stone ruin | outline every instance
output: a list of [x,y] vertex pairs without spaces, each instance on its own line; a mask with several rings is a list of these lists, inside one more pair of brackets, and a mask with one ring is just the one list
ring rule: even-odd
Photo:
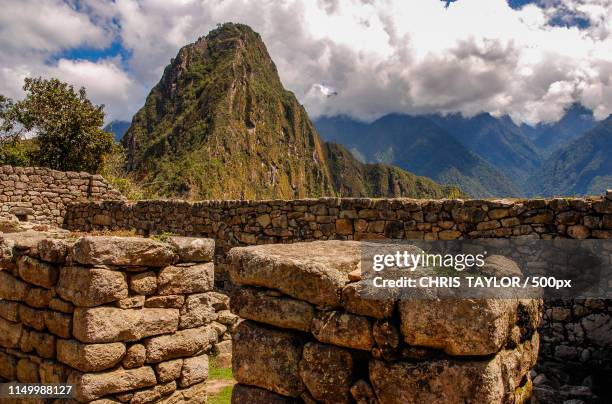
[[37,232],[4,234],[0,241],[0,381],[16,381],[24,383],[69,383],[74,385],[74,400],[56,402],[119,403],[141,404],[153,402],[172,403],[204,403],[210,353],[231,344],[229,330],[238,319],[228,311],[228,297],[214,291],[213,240],[170,236],[165,242],[134,237],[77,237],[67,232],[48,234]]
[[364,298],[361,294],[360,262],[361,254],[359,243],[350,241],[322,241],[281,245],[268,245],[234,248],[230,253],[231,262],[230,275],[237,288],[231,296],[231,311],[247,320],[239,324],[233,333],[233,372],[237,381],[232,398],[232,403],[342,403],[375,404],[447,402],[484,403],[523,403],[531,396],[530,369],[536,364],[539,342],[537,328],[541,315],[542,301],[535,299],[507,299],[405,300]]

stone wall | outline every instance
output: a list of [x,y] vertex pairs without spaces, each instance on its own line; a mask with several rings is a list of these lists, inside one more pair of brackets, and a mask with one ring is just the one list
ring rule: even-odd
[[[228,297],[212,291],[214,281],[213,240],[176,237],[170,238],[165,242],[135,237],[101,237],[87,236],[76,239],[68,232],[51,237],[47,234],[26,232],[6,235],[0,240],[0,381],[9,381],[75,384],[75,399],[79,402],[96,402],[101,397],[131,404],[155,402],[172,403],[205,403],[209,354],[221,335],[226,335],[227,326],[216,321],[224,311],[228,313]],[[225,316],[233,322],[236,316]]]
[[[65,223],[68,228],[88,231],[96,229],[135,229],[142,234],[171,233],[214,238],[216,242],[216,276],[220,288],[227,287],[227,254],[232,247],[249,245],[335,239],[350,240],[390,238],[411,239],[499,238],[504,237],[537,238],[612,238],[612,190],[602,197],[519,200],[438,200],[329,198],[285,201],[207,201],[192,203],[181,201],[144,201],[136,202],[114,201],[80,203],[69,205]],[[606,379],[612,375],[612,302],[608,300],[591,300],[586,302],[546,302],[547,309],[542,324],[542,365],[546,364],[550,384],[555,388],[567,384],[597,384],[607,387]]]
[[104,200],[123,199],[122,195],[110,186],[102,176],[81,172],[64,172],[38,167],[22,167],[0,166],[0,216],[15,216],[20,220],[36,223],[61,225],[63,221],[67,203],[86,200]]
[[531,395],[530,369],[535,365],[538,354],[539,338],[537,330],[542,302],[534,299],[433,299],[396,300],[390,297],[375,300],[360,293],[365,284],[360,279],[360,243],[348,241],[317,242],[235,248],[230,252],[232,281],[238,286],[231,296],[231,309],[246,321],[240,323],[234,332],[233,372],[239,384],[234,389],[232,402],[253,404],[284,403],[427,403],[431,402],[522,403]]

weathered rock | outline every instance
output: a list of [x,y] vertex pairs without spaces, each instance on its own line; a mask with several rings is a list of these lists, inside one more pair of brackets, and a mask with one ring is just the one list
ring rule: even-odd
[[30,352],[35,351],[37,355],[43,358],[55,358],[56,342],[56,338],[52,335],[40,332],[38,332],[24,328],[20,341],[19,349],[23,352]]
[[148,271],[131,275],[130,274],[129,284],[130,290],[135,293],[141,295],[151,295],[156,293],[157,287],[157,276],[155,272],[151,271]]
[[0,299],[8,300],[13,301],[25,301],[29,287],[28,284],[13,276],[5,271],[0,271]]
[[371,382],[378,398],[381,403],[411,403],[436,402],[440,397],[449,402],[514,402],[515,391],[536,361],[539,342],[536,333],[532,339],[522,344],[514,350],[505,350],[490,358],[466,360],[442,359],[423,362],[403,362],[389,363],[375,359],[370,362],[369,373]]
[[192,357],[184,359],[180,377],[178,382],[180,387],[184,388],[204,381],[208,378],[209,366],[208,355],[199,355],[201,356]]
[[303,383],[299,377],[299,363],[304,342],[303,337],[291,332],[269,328],[265,328],[247,320],[240,323],[233,334],[233,373],[236,380],[240,383],[257,386],[289,397],[298,397],[304,389]]
[[118,342],[99,344],[84,344],[75,340],[58,339],[57,344],[57,360],[83,372],[97,372],[111,368],[120,362],[124,356],[126,352],[125,344]]
[[312,327],[312,333],[316,339],[322,342],[349,348],[364,350],[370,350],[373,345],[372,324],[371,320],[365,317],[335,311],[318,313],[313,322]]
[[69,368],[63,364],[53,361],[49,360],[45,360],[40,364],[39,368],[39,372],[41,383],[53,384],[57,384],[64,383],[67,379],[69,372]]
[[353,374],[353,359],[351,353],[347,350],[333,346],[316,343],[307,343],[304,347],[301,361],[299,366],[301,378],[314,399],[324,403],[349,403],[351,395],[350,392]]
[[44,311],[44,322],[48,331],[60,337],[65,338],[71,338],[72,332],[72,316],[58,312],[52,311]]
[[144,344],[147,350],[147,363],[155,363],[171,359],[183,357],[193,356],[205,350],[217,336],[215,331],[210,327],[202,327],[189,329],[178,331],[171,335],[166,335],[150,338],[145,340]]
[[601,313],[597,314],[593,313],[582,319],[580,323],[586,334],[586,338],[600,346],[605,347],[612,347],[612,317],[608,314]]
[[208,262],[212,261],[214,257],[215,243],[214,239],[186,237],[181,237],[171,236],[173,237],[168,237],[167,242],[174,247],[179,256],[181,262]]
[[68,383],[73,384],[75,397],[78,401],[83,402],[94,400],[105,395],[124,392],[154,385],[157,383],[154,371],[151,367],[145,366],[135,369],[117,369],[112,371],[97,373],[84,373],[74,372],[69,376]]
[[141,344],[137,343],[132,345],[127,349],[126,354],[122,361],[123,368],[130,369],[135,368],[143,366],[146,360],[146,348]]
[[217,322],[226,326],[229,327],[233,326],[239,319],[240,317],[234,314],[229,310],[222,310],[218,312],[217,313]]
[[44,311],[31,308],[25,305],[21,304],[19,307],[19,314],[20,322],[30,327],[40,331],[44,330],[45,328]]
[[16,379],[17,358],[13,356],[0,351],[0,378],[2,378],[11,381]]
[[55,295],[55,289],[50,289],[35,287],[30,287],[27,291],[25,299],[25,303],[31,307],[42,308],[46,308],[49,304]]
[[235,248],[230,251],[229,256],[232,262],[230,269],[230,275],[233,282],[239,285],[259,286],[278,290],[290,296],[321,306],[339,306],[341,290],[348,282],[348,274],[358,268],[360,260],[360,247],[358,242],[327,241],[317,242],[276,245],[264,245]]
[[217,318],[217,314],[212,306],[211,297],[206,293],[201,293],[199,294],[192,294],[187,297],[184,304],[180,310],[180,314],[179,329],[192,328],[202,326],[211,322]]
[[176,258],[174,251],[169,245],[150,239],[131,237],[95,237],[87,236],[79,239],[74,245],[72,251],[75,261],[81,264],[96,265],[137,266],[163,267],[172,264]]
[[12,322],[19,322],[19,312],[18,314],[19,307],[19,303],[15,302],[7,301],[0,300],[0,317],[1,317]]
[[268,324],[283,328],[289,328],[309,332],[315,312],[314,308],[308,303],[290,298],[280,296],[276,296],[272,293],[252,288],[239,288],[231,297],[231,302],[232,310],[241,317],[259,322]]
[[47,238],[38,242],[37,249],[41,260],[48,262],[57,264],[65,262],[68,252],[71,247],[71,243],[65,240],[61,239],[55,239]]
[[175,359],[159,363],[155,365],[155,369],[157,376],[158,380],[163,383],[178,379],[180,377],[183,364],[183,359]]
[[166,296],[151,296],[146,298],[144,306],[151,308],[173,308],[180,309],[183,305],[185,301],[185,297],[182,295],[168,295]]
[[485,265],[478,270],[487,275],[494,276],[499,278],[508,276],[509,277],[523,277],[522,271],[518,265],[515,261],[503,256],[499,255],[490,255],[485,260]]
[[378,401],[371,385],[367,381],[360,379],[352,386],[350,390],[356,404],[378,404]]
[[128,297],[114,302],[115,306],[122,309],[126,309],[139,308],[144,307],[146,296],[137,295],[137,296]]
[[159,274],[158,281],[158,295],[186,294],[206,292],[212,290],[214,285],[214,263],[207,263],[190,266],[169,266],[162,269]]
[[23,256],[18,259],[17,264],[20,277],[27,282],[39,286],[50,288],[54,286],[58,278],[58,271],[56,267],[28,256]]
[[50,309],[64,313],[68,313],[69,314],[74,312],[74,305],[59,298],[55,297],[54,297],[49,301],[48,306]]
[[297,404],[302,402],[294,398],[283,396],[261,388],[240,384],[238,384],[233,387],[231,402],[236,404],[240,403],[259,404]]
[[177,387],[175,381],[170,381],[170,382],[158,385],[152,388],[147,389],[139,391],[134,393],[130,401],[130,404],[146,404],[156,402],[162,398],[171,394],[176,391]]
[[24,383],[39,383],[40,381],[38,366],[36,363],[30,360],[23,358],[18,361],[16,371],[16,377],[19,382]]
[[184,389],[177,390],[170,396],[161,400],[160,403],[163,404],[182,404],[186,403],[193,404],[200,404],[206,402],[207,398],[206,383],[202,382],[189,387]]
[[395,325],[391,321],[387,320],[380,320],[376,321],[373,327],[373,337],[376,343],[379,347],[392,348],[394,349],[399,347],[401,340],[401,336],[399,331]]
[[90,343],[99,343],[125,341],[136,341],[149,336],[176,332],[178,327],[179,313],[177,309],[168,309],[146,308],[134,310],[126,310],[109,307],[97,307],[93,308],[77,308],[74,313],[73,322],[73,335],[80,341]]
[[368,316],[381,319],[391,317],[395,304],[395,299],[391,296],[395,293],[390,290],[384,290],[384,296],[372,295],[372,288],[370,280],[363,280],[363,281],[351,283],[344,287],[342,291],[342,305],[348,312],[360,315]]
[[422,346],[440,349],[451,355],[488,355],[498,352],[508,339],[510,330],[517,319],[517,313],[518,301],[513,299],[432,299],[424,299],[404,300],[399,302],[399,308],[401,319],[401,331],[404,340],[408,345]]
[[77,306],[86,307],[92,307],[111,302],[123,299],[128,297],[127,279],[125,273],[102,268],[70,267],[62,267],[60,270],[59,281],[56,289],[59,296],[63,299],[71,302]]

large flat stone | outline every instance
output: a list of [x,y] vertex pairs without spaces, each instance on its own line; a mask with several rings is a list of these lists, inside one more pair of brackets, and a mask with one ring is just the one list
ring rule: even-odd
[[435,299],[418,299],[399,301],[399,308],[401,323],[401,332],[404,340],[408,345],[429,347],[442,350],[450,355],[461,355],[465,356],[494,354],[502,348],[510,336],[511,331],[519,316],[519,301],[515,299]]
[[158,290],[157,294],[162,295],[187,294],[206,292],[212,290],[214,286],[214,263],[201,264],[189,266],[169,266],[162,269],[159,274],[158,281]]
[[102,344],[84,344],[75,340],[69,340],[59,339],[57,342],[57,360],[83,372],[97,372],[111,368],[120,362],[126,352],[125,344],[118,342]]
[[533,338],[520,345],[515,350],[505,350],[492,357],[481,359],[473,358],[469,360],[449,359],[441,359],[422,362],[400,362],[390,363],[372,359],[369,366],[370,380],[380,402],[387,404],[401,404],[438,402],[442,396],[445,402],[460,403],[490,403],[515,402],[515,393],[523,378],[535,364],[537,357],[538,336],[534,334]]
[[263,290],[259,290],[252,288],[239,288],[231,295],[231,305],[233,312],[243,318],[284,328],[294,329],[309,332],[315,311],[312,305],[306,302],[282,296]]
[[164,335],[147,339],[144,343],[147,351],[146,363],[155,363],[177,358],[193,356],[207,349],[212,342],[216,340],[217,335],[213,328],[211,326],[181,330],[171,335]]
[[176,260],[176,256],[173,250],[169,245],[150,239],[135,237],[99,237],[87,236],[79,239],[74,245],[72,251],[73,256],[77,263],[92,265],[143,266],[161,267],[172,264]]
[[121,368],[112,371],[97,373],[86,373],[74,372],[69,376],[68,383],[74,385],[74,390],[75,398],[80,402],[86,402],[91,401],[106,395],[119,393],[151,386],[155,385],[157,382],[154,371],[151,367],[146,366],[141,368],[126,370]]
[[233,375],[239,383],[261,387],[284,396],[297,397],[304,391],[304,385],[299,376],[299,362],[301,358],[304,341],[303,337],[291,332],[261,326],[247,319],[238,325],[233,335]]
[[321,306],[339,306],[341,297],[341,290],[349,281],[348,274],[359,268],[361,255],[359,242],[346,241],[315,241],[315,242],[274,245],[264,245],[234,248],[230,251],[229,256],[231,260],[230,275],[233,282],[239,285],[259,286],[278,290],[290,296]]
[[126,274],[121,272],[102,268],[91,268],[75,266],[61,267],[60,272],[59,281],[56,289],[59,296],[63,299],[72,302],[74,305],[84,307],[95,307],[103,304],[120,300],[128,297],[128,290]]
[[74,313],[73,324],[73,334],[78,341],[89,343],[99,343],[129,341],[136,341],[146,337],[174,332],[178,329],[179,311],[175,309],[144,308],[140,309],[124,309],[109,307],[97,307],[95,308],[77,308]]

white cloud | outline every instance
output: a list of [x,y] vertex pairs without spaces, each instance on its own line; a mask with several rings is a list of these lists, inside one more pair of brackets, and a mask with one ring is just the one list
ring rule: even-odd
[[[3,67],[0,74],[4,80],[15,80],[28,72],[49,71],[88,86],[91,96],[104,101],[113,117],[126,117],[142,105],[146,90],[158,81],[164,68],[180,47],[204,35],[218,23],[228,21],[247,23],[262,35],[275,62],[285,86],[296,93],[312,115],[341,113],[369,119],[391,112],[449,112],[510,114],[516,121],[555,121],[572,102],[579,101],[594,110],[599,119],[612,113],[612,0],[543,0],[518,10],[511,9],[504,0],[458,0],[445,10],[443,1],[431,0],[408,1],[402,0],[132,0],[82,0],[77,8],[49,0],[45,3],[58,10],[71,34],[54,32],[49,23],[35,21],[28,11],[32,2],[16,2],[5,19],[12,21],[11,29],[0,31],[2,47],[27,49],[11,60],[0,57]],[[59,61],[55,66],[41,68],[44,58],[31,56],[86,43],[101,44],[115,35],[131,53],[127,74],[114,59],[94,63]],[[315,90],[319,82],[338,92],[334,97],[318,96]],[[572,24],[588,20],[589,28],[559,26],[561,22]],[[5,81],[0,87],[0,92],[16,86]]]

